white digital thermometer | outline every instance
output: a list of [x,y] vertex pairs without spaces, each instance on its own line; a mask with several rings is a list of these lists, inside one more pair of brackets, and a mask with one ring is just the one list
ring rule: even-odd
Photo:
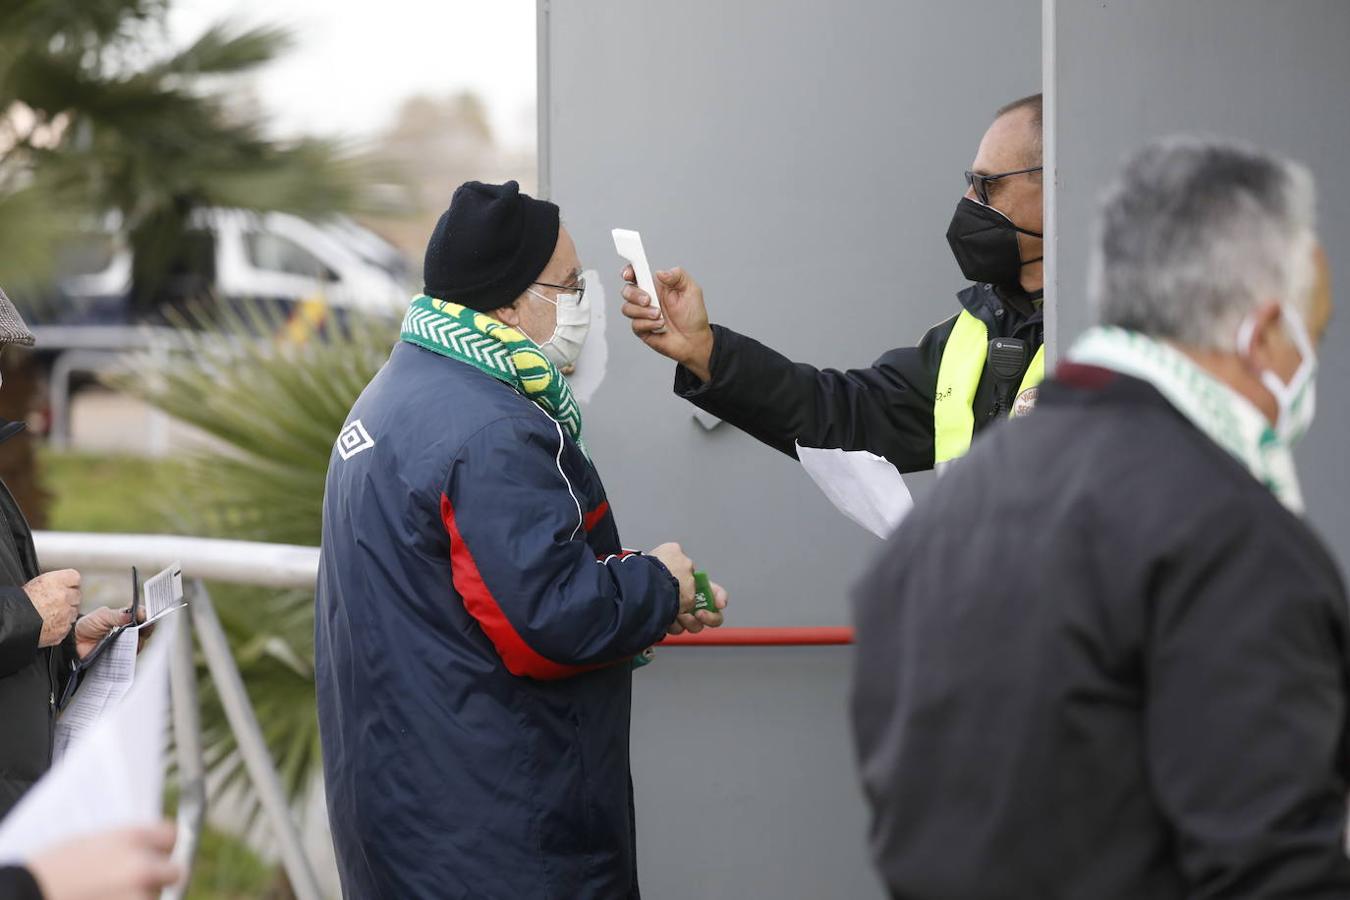
[[[650,298],[651,307],[659,313],[661,309],[658,295],[639,231],[617,228],[612,230],[616,252],[632,266],[636,277],[638,287],[644,291]],[[653,333],[664,333],[664,325]]]

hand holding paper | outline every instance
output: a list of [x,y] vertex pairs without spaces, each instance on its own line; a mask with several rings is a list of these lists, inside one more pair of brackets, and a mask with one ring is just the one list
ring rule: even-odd
[[101,609],[82,618],[76,627],[76,643],[80,661],[75,672],[68,680],[58,707],[62,712],[55,729],[54,758],[59,758],[108,711],[118,703],[130,687],[134,676],[136,655],[159,618],[185,605],[180,564],[174,564],[147,581],[142,590],[136,570],[132,569],[133,603],[129,610]]
[[[73,743],[0,824],[0,865],[26,860],[61,841],[129,825],[148,825],[161,819],[165,761],[165,740],[168,721],[170,655],[179,631],[167,628],[153,643],[140,663],[134,685],[118,703],[96,719],[83,738]],[[134,650],[137,633],[129,628],[117,637],[117,649],[104,654],[97,666],[136,667]],[[83,685],[76,698],[82,698],[89,685]],[[62,717],[63,724],[73,710],[68,710]]]
[[136,826],[107,831],[63,842],[35,853],[27,862],[27,867],[40,887],[44,900],[119,900],[146,897],[181,880],[182,871],[169,857],[177,838],[173,823],[163,822],[152,826]]
[[115,629],[130,624],[131,616],[129,610],[115,610],[109,607],[103,607],[79,618],[75,625],[75,633],[77,654],[83,660],[95,646]]

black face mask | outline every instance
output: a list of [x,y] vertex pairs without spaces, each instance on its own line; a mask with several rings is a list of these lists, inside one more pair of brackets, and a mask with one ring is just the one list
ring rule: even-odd
[[1020,289],[1020,269],[1024,266],[1042,259],[1041,257],[1023,262],[1020,256],[1017,233],[1040,238],[1042,234],[1017,227],[1008,217],[991,207],[964,196],[959,202],[946,234],[954,255],[965,277],[972,281],[1012,289]]

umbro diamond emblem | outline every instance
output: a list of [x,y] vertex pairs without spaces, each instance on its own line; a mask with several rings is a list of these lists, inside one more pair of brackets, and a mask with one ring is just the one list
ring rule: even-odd
[[374,446],[375,442],[363,425],[360,420],[356,420],[346,427],[341,433],[337,441],[337,450],[344,461],[349,460],[354,456]]

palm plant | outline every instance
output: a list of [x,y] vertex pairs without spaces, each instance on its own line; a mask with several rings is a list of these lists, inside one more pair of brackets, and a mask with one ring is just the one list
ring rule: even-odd
[[[150,301],[181,248],[193,213],[207,206],[286,211],[310,217],[354,209],[360,185],[385,174],[323,140],[276,141],[265,138],[259,114],[233,102],[230,80],[284,53],[291,40],[283,30],[216,25],[185,47],[169,46],[163,21],[173,0],[5,0],[0,3],[0,246],[4,247],[4,286],[17,300],[38,301],[62,242],[110,213],[133,256],[132,297],[138,304]],[[323,485],[329,450],[351,404],[386,356],[393,330],[389,323],[353,322],[308,345],[276,344],[261,336],[277,333],[279,323],[260,312],[227,322],[217,332],[184,331],[188,351],[165,366],[139,359],[121,381],[130,390],[210,436],[212,445],[163,475],[174,480],[176,525],[185,533],[317,545]],[[216,587],[217,608],[283,782],[295,800],[314,783],[319,759],[314,697],[312,594]],[[208,679],[203,679],[202,718],[209,762],[226,790],[244,775],[229,727]],[[5,360],[12,381],[19,356]],[[37,484],[35,471],[14,480]]]
[[118,211],[123,232],[134,254],[133,295],[150,297],[181,246],[193,210],[213,206],[290,211],[309,216],[352,208],[361,164],[324,141],[306,140],[284,144],[264,138],[258,116],[231,106],[223,81],[269,61],[287,48],[290,38],[284,30],[273,28],[240,29],[224,23],[210,28],[185,49],[165,48],[162,24],[170,0],[9,0],[0,7],[0,213],[0,244],[19,237],[29,263],[49,258],[50,235],[70,228],[72,213]]
[[[282,331],[278,315],[260,306],[226,319],[216,332],[185,326],[180,331],[186,349],[168,360],[151,356],[135,359],[116,385],[208,435],[210,441],[186,457],[174,493],[177,524],[185,533],[315,546],[319,544],[324,483],[332,446],[354,401],[385,360],[397,330],[385,320],[350,320],[327,329],[320,339],[298,344],[267,337]],[[320,770],[314,691],[312,593],[217,587],[218,611],[272,754],[292,799],[297,801]],[[209,763],[228,788],[243,778],[231,730],[209,689],[203,694],[203,720]]]
[[[230,106],[229,77],[250,71],[287,49],[290,37],[277,28],[242,29],[223,23],[210,28],[184,49],[168,46],[163,20],[173,0],[6,0],[0,4],[0,241],[5,289],[21,305],[35,312],[56,296],[47,288],[59,246],[109,213],[116,213],[121,235],[132,251],[132,307],[144,312],[187,240],[187,227],[195,209],[216,206],[288,211],[309,216],[352,209],[358,186],[369,173],[367,164],[322,141],[274,142],[263,137],[259,115]],[[40,481],[22,440],[0,449],[0,463],[22,485]],[[10,419],[26,419],[31,398],[11,389],[0,396],[0,413]],[[31,358],[13,353],[4,362],[12,384],[37,384],[23,369]],[[41,507],[28,508],[41,521]]]

